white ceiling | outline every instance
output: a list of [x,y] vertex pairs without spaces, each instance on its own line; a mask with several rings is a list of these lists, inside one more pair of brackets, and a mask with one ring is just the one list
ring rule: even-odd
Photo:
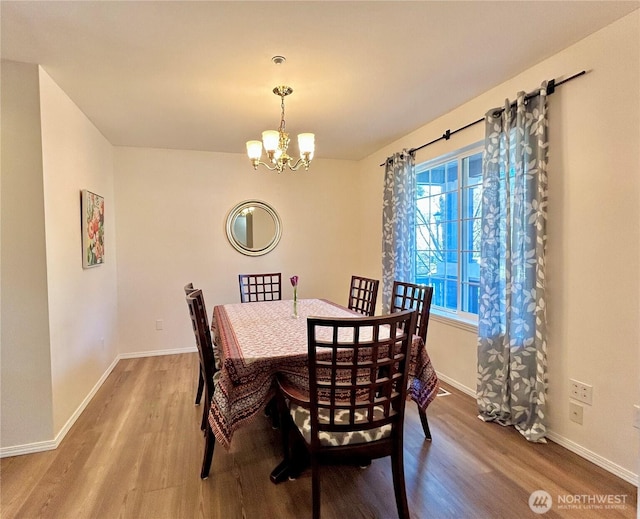
[[[278,127],[281,100],[271,92],[278,83],[292,86],[295,92],[286,99],[287,130],[293,135],[305,131],[316,132],[316,157],[358,160],[552,55],[637,8],[639,1],[336,1],[249,2],[245,1],[1,1],[1,58],[40,64],[114,146],[119,145],[245,153],[244,141],[259,137],[261,130]],[[279,67],[270,61],[273,55],[285,55],[288,61]],[[580,71],[581,64],[566,74]]]

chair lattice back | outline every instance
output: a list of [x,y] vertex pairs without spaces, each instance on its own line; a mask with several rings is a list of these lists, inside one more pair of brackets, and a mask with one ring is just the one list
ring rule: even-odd
[[239,278],[240,298],[242,303],[261,301],[272,301],[281,300],[281,273],[268,273],[266,274],[240,274]]
[[352,276],[351,280],[349,296],[348,308],[366,316],[373,316],[375,313],[377,298],[379,284],[379,280],[372,279],[358,276]]
[[433,287],[405,282],[394,281],[390,309],[391,313],[410,309],[414,309],[418,311],[416,323],[416,334],[420,336],[426,345],[426,339],[430,312],[431,302],[433,294]]
[[363,431],[391,424],[394,428],[402,426],[406,398],[407,382],[412,334],[408,332],[415,326],[416,311],[406,311],[384,316],[355,318],[308,318],[309,385],[310,389],[311,443],[312,448],[320,448],[319,435],[324,432],[331,433]]

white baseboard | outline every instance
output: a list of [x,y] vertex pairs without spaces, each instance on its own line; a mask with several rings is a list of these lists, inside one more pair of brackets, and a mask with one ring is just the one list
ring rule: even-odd
[[20,445],[5,447],[0,449],[0,458],[10,457],[41,452],[54,450],[60,445],[54,440],[47,440]]
[[[632,472],[591,451],[560,435],[551,430],[547,430],[547,438],[572,452],[602,468],[628,482],[637,487],[639,484],[639,475]],[[456,381],[440,373],[436,373],[439,379],[475,399],[476,397],[476,391],[463,385]]]
[[81,403],[62,428],[56,435],[54,439],[0,448],[0,458],[10,457],[20,455],[37,453],[56,449],[60,444],[71,428],[121,359],[140,358],[144,357],[188,353],[197,351],[196,346],[188,348],[177,348],[169,350],[160,350],[120,354],[116,357]]
[[574,453],[615,475],[637,487],[639,483],[638,475],[585,448],[580,445],[549,430],[547,433],[547,438]]
[[448,377],[443,374],[436,372],[438,379],[442,381],[468,395],[476,399],[476,390],[467,387],[461,384],[455,380]]
[[159,350],[136,352],[126,353],[118,355],[118,360],[122,359],[141,358],[145,357],[158,356],[180,354],[186,353],[197,352],[197,348],[195,346],[187,348],[177,348],[166,350]]

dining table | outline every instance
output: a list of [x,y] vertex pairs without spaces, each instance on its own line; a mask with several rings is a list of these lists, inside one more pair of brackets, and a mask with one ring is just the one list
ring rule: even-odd
[[[220,369],[210,407],[208,419],[216,439],[226,450],[230,449],[234,431],[261,414],[267,404],[275,395],[277,377],[284,377],[288,383],[308,391],[308,367],[307,318],[312,316],[321,317],[363,317],[339,304],[323,299],[298,299],[296,314],[292,300],[283,300],[217,305],[213,310],[211,326],[214,343],[221,361]],[[421,410],[425,410],[434,399],[438,390],[438,379],[422,339],[415,334],[412,342],[409,372],[409,394]]]

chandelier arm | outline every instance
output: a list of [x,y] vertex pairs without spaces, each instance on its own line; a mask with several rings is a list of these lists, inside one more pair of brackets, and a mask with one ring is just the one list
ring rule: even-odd
[[268,170],[273,171],[283,172],[287,168],[293,171],[295,171],[304,166],[305,170],[308,170],[310,163],[311,162],[303,157],[298,158],[295,162],[292,163],[293,158],[290,157],[287,161],[278,160],[270,164],[262,161],[254,161],[253,164],[254,170],[257,170],[259,165],[265,166]]
[[283,168],[281,167],[276,163],[275,162],[273,166],[270,166],[269,164],[262,161],[258,161],[254,162],[254,169],[256,170],[258,169],[258,165],[261,165],[265,166],[268,170],[273,171],[275,170],[282,171]]
[[292,171],[296,171],[298,169],[302,166],[304,166],[306,170],[308,170],[309,164],[310,161],[306,160],[302,157],[297,159],[295,163],[293,165],[289,163],[288,166]]

